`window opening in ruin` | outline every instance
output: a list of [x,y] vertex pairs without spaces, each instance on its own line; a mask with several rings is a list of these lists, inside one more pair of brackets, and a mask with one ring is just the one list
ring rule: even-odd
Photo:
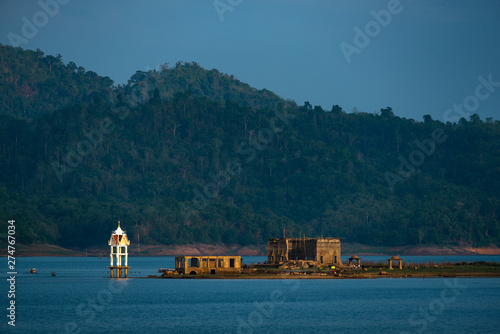
[[235,266],[235,260],[234,259],[230,259],[230,262],[229,267],[234,268]]
[[193,258],[189,259],[189,267],[199,267],[199,259],[197,258]]

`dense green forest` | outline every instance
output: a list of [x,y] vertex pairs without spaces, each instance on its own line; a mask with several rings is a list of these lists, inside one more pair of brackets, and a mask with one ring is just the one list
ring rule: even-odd
[[289,236],[334,236],[350,242],[378,245],[457,244],[481,246],[500,243],[500,121],[482,121],[476,114],[455,124],[438,122],[427,115],[420,121],[398,117],[389,106],[376,113],[347,113],[336,105],[327,111],[306,101],[301,107],[266,90],[257,90],[218,70],[207,70],[194,63],[177,63],[174,67],[133,74],[127,85],[113,86],[113,80],[79,68],[72,62],[65,65],[60,57],[45,56],[40,50],[32,51],[0,45],[0,217],[2,226],[10,219],[16,219],[18,243],[48,243],[81,248],[103,244],[119,219],[133,241],[140,234],[141,243],[162,244],[201,242],[248,245],[264,243],[269,237],[281,236],[285,227]]
[[113,81],[108,77],[101,77],[92,71],[88,71],[72,62],[65,65],[62,61],[62,55],[53,56],[46,55],[40,50],[32,51],[0,45],[0,113],[28,120],[39,117],[44,114],[68,105],[91,101],[94,95],[111,96]]

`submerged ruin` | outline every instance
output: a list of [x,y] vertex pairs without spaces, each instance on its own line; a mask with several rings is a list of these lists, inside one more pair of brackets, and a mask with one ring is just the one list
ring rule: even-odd
[[175,268],[176,272],[186,275],[210,275],[233,274],[241,274],[242,263],[241,256],[175,256]]
[[[341,244],[339,238],[271,238],[268,242],[268,261],[263,266],[275,265],[283,268],[293,262],[293,266],[298,266],[301,268],[312,268],[330,266],[341,266]],[[241,274],[243,266],[241,256],[228,255],[222,256],[203,255],[199,256],[191,255],[193,256],[175,256],[175,269],[164,271],[166,276],[177,274],[188,275],[234,275]]]
[[279,265],[289,261],[305,260],[306,261],[314,261],[321,265],[341,265],[341,244],[339,238],[271,238],[268,242],[268,258],[267,263]]

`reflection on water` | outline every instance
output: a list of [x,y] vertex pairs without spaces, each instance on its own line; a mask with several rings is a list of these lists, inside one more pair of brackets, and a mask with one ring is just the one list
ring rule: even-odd
[[[94,333],[145,333],[163,331],[179,333],[303,333],[307,332],[372,333],[452,333],[498,333],[500,301],[500,278],[471,278],[451,279],[437,278],[415,279],[312,280],[177,280],[135,278],[110,280],[107,267],[109,259],[85,258],[71,258],[30,257],[18,259],[16,283],[16,328],[8,327],[6,319],[0,322],[0,332],[25,333],[61,333],[69,332]],[[131,276],[143,277],[157,272],[159,267],[174,267],[174,257],[130,257]],[[411,257],[404,260],[421,261],[443,262],[442,257]],[[246,263],[266,260],[262,257],[243,257]],[[473,261],[492,261],[493,257],[473,257]],[[3,306],[8,304],[7,294],[0,299]],[[383,257],[362,257],[367,260],[387,259]],[[37,274],[28,274],[31,267],[37,267]],[[469,259],[449,257],[451,262]],[[6,273],[1,273],[0,278],[5,282]],[[50,276],[53,271],[58,272],[56,277]]]

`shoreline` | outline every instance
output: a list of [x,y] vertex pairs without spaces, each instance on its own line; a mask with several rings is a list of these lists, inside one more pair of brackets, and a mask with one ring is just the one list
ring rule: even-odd
[[458,275],[454,276],[440,275],[425,275],[421,276],[409,275],[407,277],[401,276],[396,276],[386,275],[382,276],[376,275],[371,276],[347,277],[325,276],[315,276],[309,277],[306,275],[301,276],[295,275],[276,275],[272,276],[252,277],[181,277],[127,277],[130,278],[163,279],[226,279],[241,280],[264,279],[301,279],[310,280],[318,279],[322,280],[327,279],[353,280],[360,279],[382,279],[386,278],[397,279],[415,279],[438,278],[472,278],[470,277],[479,278],[500,278],[500,272],[499,274],[485,275],[487,274],[471,275]]
[[367,274],[363,275],[341,276],[327,275],[323,276],[319,275],[315,276],[311,275],[286,275],[282,274],[270,275],[242,275],[238,276],[210,275],[199,276],[179,275],[164,277],[160,276],[136,277],[127,277],[131,278],[162,279],[229,279],[240,280],[263,279],[344,279],[348,280],[365,279],[381,279],[385,278],[398,279],[415,279],[438,278],[500,278],[500,272],[498,273],[466,273],[449,275],[451,274],[394,274],[380,275],[376,274],[372,275]]
[[[500,255],[500,248],[494,246],[478,248],[474,248],[470,246],[451,246],[447,245],[441,246],[430,245],[424,246],[412,246],[390,247],[374,246],[351,243],[342,243],[342,255],[375,256],[390,256],[396,254],[400,256],[475,256]],[[200,243],[198,244],[176,245],[143,245],[129,249],[129,256],[172,256],[189,254],[190,255],[229,255],[252,256],[267,256],[267,245],[239,246],[241,245],[217,245]],[[77,250],[69,249],[54,245],[46,244],[16,244],[16,256],[21,257],[46,256],[62,257],[75,256],[79,257],[92,256],[109,256],[109,247],[91,247],[86,250]],[[3,247],[2,256],[7,256],[7,246]]]
[[375,265],[371,265],[358,269],[345,266],[341,266],[336,269],[325,267],[286,269],[278,268],[271,268],[265,269],[258,266],[242,269],[240,273],[219,273],[215,275],[209,275],[183,274],[176,270],[165,271],[162,275],[149,275],[148,278],[175,279],[286,279],[365,279],[388,278],[433,278],[480,277],[500,277],[500,262],[484,262],[480,261],[471,263],[450,265],[449,264],[435,265],[406,266],[401,269],[397,268],[393,269],[385,266]]

